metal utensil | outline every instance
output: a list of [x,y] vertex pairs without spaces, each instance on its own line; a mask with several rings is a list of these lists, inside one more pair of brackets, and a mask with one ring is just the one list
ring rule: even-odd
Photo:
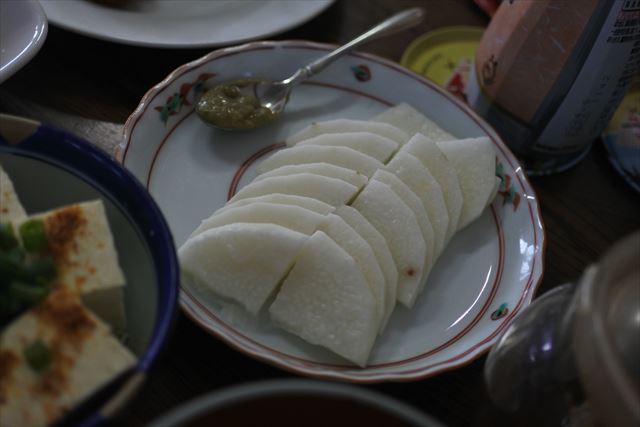
[[[424,8],[412,8],[399,13],[389,18],[342,46],[326,55],[299,69],[292,76],[280,81],[273,81],[257,79],[239,81],[237,85],[232,82],[221,83],[233,87],[233,99],[222,99],[220,104],[213,105],[211,99],[206,97],[206,92],[196,106],[196,111],[201,119],[214,126],[229,130],[254,128],[262,126],[278,118],[283,111],[288,101],[292,89],[296,86],[323,70],[341,56],[367,42],[414,26],[421,22],[424,16]],[[252,103],[255,112],[268,115],[266,120],[264,116],[259,120],[252,120],[250,108],[246,108],[247,102]],[[233,111],[234,100],[242,99],[243,105],[238,105],[237,109]],[[247,120],[237,122],[235,118],[247,114]],[[234,114],[234,120],[229,117],[227,113]],[[219,119],[220,115],[215,115],[221,112],[223,121]]]

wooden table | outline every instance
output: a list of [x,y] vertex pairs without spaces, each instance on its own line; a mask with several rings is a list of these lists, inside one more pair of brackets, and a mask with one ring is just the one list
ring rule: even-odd
[[[0,86],[0,111],[30,117],[67,129],[112,152],[120,139],[123,124],[146,91],[179,65],[204,55],[209,50],[174,50],[134,47],[105,42],[81,36],[50,26],[48,37],[42,49],[30,63]],[[546,271],[539,293],[576,278],[614,242],[640,227],[640,197],[615,173],[598,141],[584,161],[570,171],[552,176],[531,179],[540,201],[546,230],[547,248],[545,259]],[[140,425],[183,402],[208,391],[248,381],[288,377],[292,375],[238,353],[200,329],[180,314],[165,352],[156,365],[153,375],[117,422],[126,425]],[[339,0],[322,14],[295,30],[273,37],[277,39],[305,39],[322,42],[343,43],[395,12],[417,5],[424,6],[428,12],[424,23],[413,29],[366,45],[362,50],[398,61],[409,43],[424,32],[448,25],[486,25],[489,19],[469,0],[398,1],[394,0]],[[452,426],[473,425],[511,425],[521,418],[503,413],[492,405],[485,390],[482,376],[484,357],[462,368],[414,383],[372,385],[367,387],[401,399]]]

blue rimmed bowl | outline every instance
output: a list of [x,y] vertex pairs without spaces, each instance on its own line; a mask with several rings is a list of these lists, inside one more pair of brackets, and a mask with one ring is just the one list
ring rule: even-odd
[[106,153],[87,142],[65,132],[31,120],[0,114],[0,162],[13,181],[17,194],[28,213],[40,212],[67,204],[100,198],[104,203],[121,265],[127,280],[125,291],[125,307],[127,318],[127,335],[126,344],[138,358],[136,366],[101,389],[68,414],[63,422],[78,425],[95,425],[117,412],[135,393],[143,382],[168,337],[177,306],[179,269],[173,239],[163,215],[147,191],[132,174]]

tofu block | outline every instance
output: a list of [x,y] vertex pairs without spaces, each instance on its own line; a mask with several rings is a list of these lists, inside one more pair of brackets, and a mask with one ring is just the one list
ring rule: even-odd
[[[4,330],[0,338],[0,426],[45,426],[54,422],[93,393],[136,364],[136,357],[114,337],[109,327],[83,305],[78,295],[69,288],[61,287],[53,291],[45,301],[17,318]],[[49,364],[41,372],[31,366],[24,352],[36,342],[43,344],[51,356]]]
[[76,290],[81,294],[85,304],[104,321],[108,323],[118,333],[124,330],[125,320],[123,294],[125,283],[125,278],[118,261],[118,256],[103,203],[100,199],[66,206],[42,213],[32,215],[27,219],[40,219],[44,222],[49,245],[49,251],[55,260],[57,271],[56,284]]
[[14,188],[14,185],[9,177],[0,164],[0,223],[16,222],[20,222],[26,219],[27,215]]

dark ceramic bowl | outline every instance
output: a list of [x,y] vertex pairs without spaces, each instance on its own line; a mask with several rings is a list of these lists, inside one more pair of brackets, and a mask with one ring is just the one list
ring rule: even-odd
[[357,426],[432,427],[443,427],[439,422],[408,405],[379,393],[357,386],[311,380],[289,379],[249,383],[236,386],[202,396],[158,418],[148,427],[188,427],[223,426],[246,427],[259,425],[284,427]]

